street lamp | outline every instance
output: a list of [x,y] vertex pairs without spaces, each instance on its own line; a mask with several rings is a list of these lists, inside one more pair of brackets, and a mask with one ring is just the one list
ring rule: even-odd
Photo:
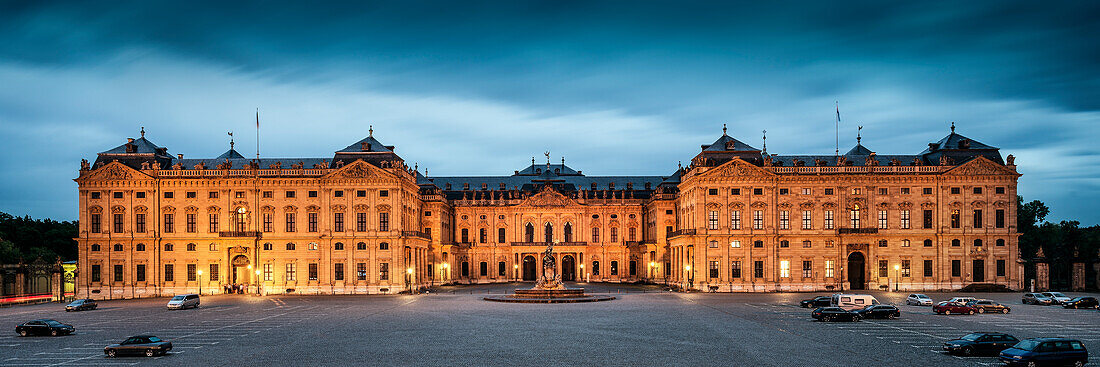
[[513,271],[514,281],[518,281],[518,264],[513,264]]
[[649,264],[649,280],[652,282],[654,276],[653,274],[655,270],[656,264],[656,262],[651,261]]
[[261,291],[262,283],[260,276],[261,276],[261,271],[257,269],[255,272],[256,277],[257,291],[257,295],[262,295]]
[[198,270],[197,272],[199,285],[198,289],[198,293],[201,295],[202,294],[201,290],[202,280],[203,271],[202,270]]
[[895,291],[898,291],[898,284],[900,280],[900,267],[899,263],[894,265],[895,275],[895,284],[894,282],[895,287]]
[[410,291],[411,294],[412,292],[412,279],[413,273],[414,271],[412,267],[410,267],[406,269],[406,286]]
[[585,275],[585,281],[586,283],[590,281],[590,275],[584,271],[585,267],[585,265],[586,264],[582,263],[579,265],[581,272],[581,273]]
[[685,276],[687,276],[689,282],[688,287],[689,289],[693,287],[693,283],[694,279],[693,273],[691,271],[692,268],[691,265],[685,265]]
[[441,276],[441,280],[445,285],[449,276],[449,263],[443,263],[442,265],[443,271],[442,278]]

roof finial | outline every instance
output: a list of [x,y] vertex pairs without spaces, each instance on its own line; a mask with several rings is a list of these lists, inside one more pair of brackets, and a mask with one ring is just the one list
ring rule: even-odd
[[678,161],[678,170],[682,170],[682,161]]
[[532,165],[533,167],[536,163],[535,162],[535,158],[533,155],[532,160]]
[[414,162],[414,171],[418,171],[418,162]]
[[550,151],[547,151],[543,153],[546,157],[547,161],[546,165],[549,170],[550,164]]
[[369,137],[373,137],[373,125],[369,125]]
[[859,145],[861,141],[861,131],[863,127],[863,126],[859,125],[857,129],[857,145]]
[[234,149],[234,145],[233,132],[229,131],[228,134],[231,138],[230,145],[230,149],[232,150]]
[[562,165],[564,168],[565,164],[565,160],[564,156],[562,157],[561,158]]
[[766,153],[766,130],[764,130],[762,131],[763,135],[763,148],[762,152]]
[[141,137],[142,138],[144,138],[145,134],[145,131],[143,126],[142,126],[140,131]]
[[955,123],[953,120],[951,123],[950,130],[951,128],[951,133],[954,133],[955,131]]
[[725,123],[723,123],[723,129],[722,127],[723,135],[723,136],[727,135],[727,128]]

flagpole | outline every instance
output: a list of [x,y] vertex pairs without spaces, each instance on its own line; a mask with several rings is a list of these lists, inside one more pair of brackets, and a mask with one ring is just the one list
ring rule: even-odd
[[836,116],[837,116],[835,124],[836,124],[835,128],[836,140],[836,146],[835,155],[838,160],[839,158],[839,126],[840,118],[839,103],[840,102],[836,101]]
[[256,138],[257,142],[256,149],[256,161],[257,167],[258,169],[260,163],[259,158],[260,157],[259,152],[259,123],[258,106],[256,109]]

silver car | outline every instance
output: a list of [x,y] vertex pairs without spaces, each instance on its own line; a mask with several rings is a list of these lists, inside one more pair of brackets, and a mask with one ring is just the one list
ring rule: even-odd
[[933,300],[926,295],[922,294],[909,294],[906,300],[906,305],[930,306],[933,304]]
[[1065,295],[1059,292],[1042,292],[1040,293],[1052,299],[1052,304],[1061,304],[1065,302],[1070,301],[1072,298]]
[[167,304],[167,308],[172,309],[176,309],[197,308],[200,303],[199,295],[195,294],[184,294],[174,296]]

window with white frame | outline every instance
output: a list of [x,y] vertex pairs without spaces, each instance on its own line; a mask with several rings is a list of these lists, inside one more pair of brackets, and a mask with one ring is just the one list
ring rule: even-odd
[[741,246],[741,241],[737,240],[732,240],[730,243],[731,248],[740,248]]
[[824,221],[823,228],[829,230],[834,229],[834,224],[833,211],[829,210],[828,210],[824,212]]
[[802,213],[802,229],[807,230],[812,229],[812,211],[808,210],[803,210]]
[[879,211],[878,220],[878,228],[881,229],[887,229],[888,227],[888,222],[887,217],[888,215],[886,210],[881,210]]
[[286,264],[286,270],[285,277],[286,281],[296,281],[296,264],[294,263],[290,263]]
[[854,229],[856,229],[860,228],[860,211],[857,209],[850,211],[850,227]]
[[264,263],[266,264],[263,264],[263,280],[266,281],[272,281],[273,277],[272,270],[272,264],[268,263]]
[[780,229],[789,229],[789,211],[783,210],[784,211],[780,211]]
[[740,230],[741,228],[741,216],[740,211],[731,211],[731,220],[730,229],[733,230]]
[[828,278],[833,278],[835,273],[834,265],[834,261],[832,260],[826,260],[825,263],[825,277]]
[[757,210],[753,212],[753,229],[754,229],[758,230],[763,229],[763,215],[761,210]]
[[719,211],[713,210],[708,212],[708,230],[715,230],[719,229]]
[[790,261],[788,260],[781,260],[780,263],[780,272],[779,276],[782,278],[789,278],[790,276]]
[[901,247],[910,247],[911,244],[909,239],[903,239],[901,242]]
[[902,229],[910,229],[910,211],[908,210],[902,210],[900,214],[900,221],[901,219],[900,225]]

